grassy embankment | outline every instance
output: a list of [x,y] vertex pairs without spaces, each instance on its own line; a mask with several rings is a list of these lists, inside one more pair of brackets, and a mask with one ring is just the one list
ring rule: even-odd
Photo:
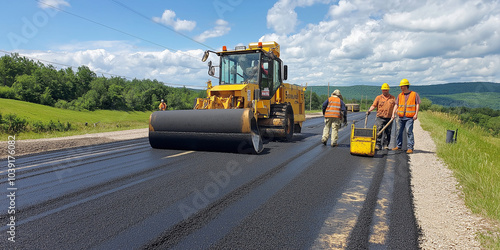
[[[151,112],[135,112],[103,110],[91,111],[76,111],[56,108],[48,106],[26,102],[15,100],[0,98],[0,113],[4,116],[8,114],[15,114],[19,117],[25,119],[29,122],[36,121],[40,121],[46,123],[51,120],[55,122],[59,121],[63,123],[69,122],[71,125],[71,130],[62,132],[56,131],[43,133],[27,132],[22,132],[16,135],[17,140],[27,139],[48,138],[74,135],[122,130],[142,128],[147,128]],[[0,133],[0,141],[7,141],[7,134]]]
[[[489,234],[478,235],[484,247],[488,249],[500,249],[500,166],[500,138],[493,137],[478,127],[469,128],[460,123],[457,117],[449,114],[427,111],[419,113],[422,128],[430,133],[437,146],[437,154],[448,166],[454,173],[462,188],[466,205],[474,212],[493,221],[497,228],[491,228]],[[451,144],[446,144],[446,134],[447,130],[455,130],[458,129],[457,139],[457,143]]]

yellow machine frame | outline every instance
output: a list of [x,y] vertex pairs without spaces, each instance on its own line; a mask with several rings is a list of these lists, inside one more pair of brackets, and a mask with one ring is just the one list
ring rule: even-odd
[[356,128],[353,123],[351,127],[350,146],[350,153],[355,155],[374,156],[375,152],[376,136],[376,126],[373,126],[373,129],[363,128]]
[[[292,106],[294,117],[294,124],[301,128],[302,124],[305,120],[305,102],[304,93],[307,88],[287,83],[282,83],[273,97],[268,100],[258,99],[255,98],[255,92],[259,89],[259,85],[250,83],[244,84],[230,84],[213,86],[210,80],[207,83],[207,98],[198,98],[193,109],[227,109],[252,108],[256,119],[262,124],[272,124],[272,121],[266,122],[262,120],[270,117],[271,104],[288,104]],[[272,53],[279,58],[280,54],[280,46],[275,42],[261,42],[257,43],[250,43],[248,47],[242,50],[227,51],[223,46],[223,50],[217,54],[233,53],[239,51],[252,51],[259,50]]]

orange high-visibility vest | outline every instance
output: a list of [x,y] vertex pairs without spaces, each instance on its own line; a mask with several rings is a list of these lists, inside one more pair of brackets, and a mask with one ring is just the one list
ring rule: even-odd
[[414,116],[416,112],[416,93],[412,90],[409,95],[408,99],[405,103],[405,96],[403,92],[399,94],[398,99],[398,113],[399,117],[405,117],[403,116],[410,117],[410,118]]
[[341,116],[341,101],[339,97],[330,96],[328,100],[328,105],[325,111],[325,117],[338,118],[342,117]]
[[165,111],[167,107],[166,103],[160,103],[159,108],[160,110]]

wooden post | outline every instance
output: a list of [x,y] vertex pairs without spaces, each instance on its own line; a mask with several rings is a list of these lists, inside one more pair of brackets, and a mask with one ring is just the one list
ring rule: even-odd
[[312,87],[311,85],[310,99],[310,111],[311,111],[312,97]]

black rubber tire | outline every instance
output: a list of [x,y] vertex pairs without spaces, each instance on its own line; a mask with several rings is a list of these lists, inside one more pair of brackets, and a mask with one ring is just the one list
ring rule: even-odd
[[287,104],[285,110],[285,119],[284,128],[286,137],[282,139],[285,141],[291,141],[293,137],[294,129],[294,117],[293,110],[291,105]]
[[299,124],[295,124],[294,127],[294,133],[301,133],[301,126]]

